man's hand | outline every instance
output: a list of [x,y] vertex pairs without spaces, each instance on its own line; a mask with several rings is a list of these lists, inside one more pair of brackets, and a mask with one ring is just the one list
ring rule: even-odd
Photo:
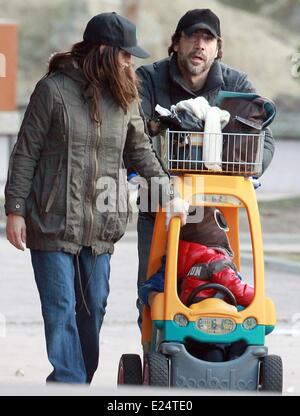
[[189,203],[186,201],[180,198],[177,197],[172,200],[166,204],[165,208],[166,216],[166,220],[165,224],[167,229],[169,228],[170,220],[174,217],[178,216],[181,220],[181,226],[185,225],[188,213],[189,207]]
[[7,219],[6,230],[6,234],[7,238],[12,245],[13,245],[18,249],[24,251],[25,249],[23,243],[26,243],[26,229],[25,220],[22,216],[14,214],[8,214]]

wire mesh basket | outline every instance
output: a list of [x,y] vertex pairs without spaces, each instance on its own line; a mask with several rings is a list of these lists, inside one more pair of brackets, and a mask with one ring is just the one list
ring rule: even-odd
[[164,151],[162,156],[170,173],[198,172],[229,175],[247,176],[256,176],[262,174],[262,166],[264,143],[264,132],[257,134],[215,133],[191,132],[176,131],[166,130]]

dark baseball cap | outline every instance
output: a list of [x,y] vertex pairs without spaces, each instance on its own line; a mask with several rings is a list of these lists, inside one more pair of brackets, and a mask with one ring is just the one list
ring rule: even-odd
[[115,46],[139,58],[147,58],[151,55],[139,46],[137,45],[136,26],[128,19],[114,12],[102,13],[95,16],[88,22],[83,35],[83,39],[92,43],[102,45]]
[[179,21],[175,32],[180,32],[182,31],[189,36],[193,34],[196,30],[201,29],[206,29],[210,31],[215,37],[221,37],[220,22],[218,17],[209,9],[194,9],[187,12]]

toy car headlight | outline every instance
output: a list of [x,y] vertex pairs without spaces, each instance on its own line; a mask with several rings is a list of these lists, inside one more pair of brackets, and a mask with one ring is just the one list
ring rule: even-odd
[[250,317],[246,319],[245,319],[243,323],[243,325],[242,323],[244,329],[249,330],[254,329],[257,325],[257,321],[254,317]]
[[200,331],[209,334],[227,334],[233,332],[236,328],[236,324],[232,319],[226,318],[225,319],[221,318],[215,318],[205,317],[197,320],[195,324],[196,324],[196,328]]
[[173,319],[173,320],[178,326],[185,327],[187,326],[189,322],[186,316],[182,314],[176,314]]

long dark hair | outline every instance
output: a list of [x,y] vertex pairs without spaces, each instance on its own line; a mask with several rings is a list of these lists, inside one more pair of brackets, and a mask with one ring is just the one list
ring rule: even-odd
[[107,46],[103,49],[103,53],[100,55],[100,45],[95,45],[86,41],[82,41],[73,45],[70,51],[61,53],[56,53],[50,58],[48,70],[46,76],[62,68],[64,65],[73,61],[81,68],[88,83],[88,87],[91,92],[91,104],[90,108],[91,118],[97,122],[101,122],[100,111],[101,90],[105,87],[109,88],[116,101],[126,113],[132,103],[139,100],[138,91],[138,81],[132,66],[121,70],[118,60],[119,48],[111,46]]

